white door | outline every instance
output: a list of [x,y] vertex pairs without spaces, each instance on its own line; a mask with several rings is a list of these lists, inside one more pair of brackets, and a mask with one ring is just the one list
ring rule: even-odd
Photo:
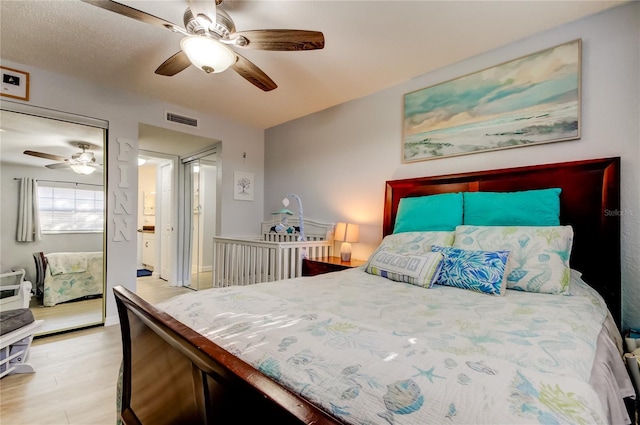
[[171,250],[173,235],[173,228],[172,221],[173,211],[172,207],[173,195],[173,167],[171,163],[161,165],[161,227],[160,278],[170,282],[172,261],[171,256]]

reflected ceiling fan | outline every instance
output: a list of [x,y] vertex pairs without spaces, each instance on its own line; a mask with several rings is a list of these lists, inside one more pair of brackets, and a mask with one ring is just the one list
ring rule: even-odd
[[185,35],[180,44],[181,50],[169,58],[156,69],[155,74],[172,76],[182,71],[192,64],[207,73],[223,72],[230,67],[248,81],[264,91],[269,91],[277,88],[276,83],[254,64],[230,48],[254,49],[274,51],[294,51],[324,49],[324,36],[322,32],[305,30],[273,29],[236,31],[235,24],[229,15],[218,6],[223,0],[190,0],[184,14],[184,28],[160,18],[111,0],[82,0],[85,2],[122,15],[175,32]]
[[86,175],[91,174],[95,171],[101,169],[101,165],[96,163],[96,160],[93,152],[88,151],[91,147],[91,145],[87,143],[77,143],[78,148],[82,149],[82,152],[74,153],[69,159],[58,155],[28,150],[22,152],[27,155],[58,161],[58,163],[45,165],[48,169],[69,169],[69,168],[78,174]]

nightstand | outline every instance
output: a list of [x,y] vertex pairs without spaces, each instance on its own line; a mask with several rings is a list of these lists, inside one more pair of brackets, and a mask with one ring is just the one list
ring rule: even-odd
[[343,262],[340,257],[324,257],[312,259],[304,259],[302,266],[302,276],[313,276],[321,274],[343,270],[360,266],[366,264],[366,261],[362,260],[351,259],[349,262]]

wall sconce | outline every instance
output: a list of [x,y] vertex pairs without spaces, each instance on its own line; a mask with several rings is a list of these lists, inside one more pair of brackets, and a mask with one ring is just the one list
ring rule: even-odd
[[334,240],[343,241],[341,248],[341,260],[348,263],[351,259],[351,242],[359,242],[359,226],[355,224],[340,222],[336,224],[334,235]]

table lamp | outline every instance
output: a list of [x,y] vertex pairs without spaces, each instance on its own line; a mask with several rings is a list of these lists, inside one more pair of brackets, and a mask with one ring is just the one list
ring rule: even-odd
[[340,222],[336,224],[334,235],[334,239],[338,241],[342,241],[341,250],[341,260],[348,263],[351,259],[351,242],[359,242],[359,226],[355,224]]

